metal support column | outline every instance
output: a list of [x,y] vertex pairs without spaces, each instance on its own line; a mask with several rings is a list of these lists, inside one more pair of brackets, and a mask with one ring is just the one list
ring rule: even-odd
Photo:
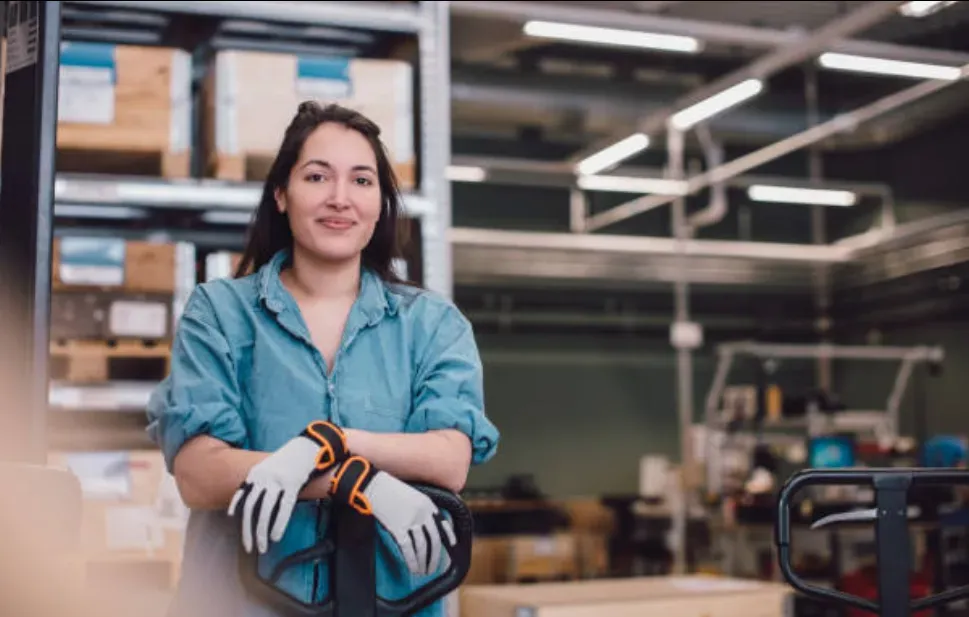
[[[832,327],[830,314],[831,302],[831,290],[829,268],[825,265],[819,265],[814,268],[816,318],[816,329],[820,343],[830,343],[830,332]],[[818,79],[816,68],[812,67],[805,72],[805,95],[807,110],[807,124],[810,129],[820,123]],[[826,206],[811,206],[811,237],[814,244],[827,245],[826,220]],[[814,144],[808,148],[808,166],[809,178],[812,184],[819,185],[823,183],[823,160],[820,145]],[[817,385],[825,391],[830,391],[832,387],[832,363],[830,358],[818,358],[817,363]]]
[[8,461],[44,462],[46,455],[49,344],[48,340],[57,98],[61,2],[6,2],[7,51],[0,165],[0,313],[4,322],[0,328],[0,391],[3,397],[3,411],[0,415],[0,457]]
[[[674,572],[685,573],[687,569],[687,545],[689,494],[692,487],[691,479],[693,464],[691,434],[693,419],[693,367],[691,350],[685,344],[676,344],[677,364],[677,401],[681,448],[681,490],[672,526],[675,540],[674,553]],[[677,274],[674,286],[674,324],[686,324],[689,320],[689,276],[687,256],[685,252],[690,230],[687,220],[685,199],[674,200],[672,211],[672,232],[676,240]],[[684,133],[669,126],[667,134],[669,165],[669,178],[676,180],[682,179],[685,171]]]
[[419,36],[421,109],[421,193],[431,204],[422,221],[424,277],[424,286],[449,298],[453,293],[453,274],[450,232],[451,224],[451,188],[446,173],[451,157],[450,74],[450,37],[449,32],[450,2],[421,2],[423,23]]

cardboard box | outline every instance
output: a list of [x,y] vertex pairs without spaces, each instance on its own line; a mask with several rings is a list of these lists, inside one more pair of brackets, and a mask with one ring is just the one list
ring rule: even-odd
[[51,452],[47,460],[51,466],[68,469],[79,479],[83,493],[80,555],[86,564],[88,577],[103,578],[128,576],[139,579],[138,584],[144,584],[147,576],[154,586],[170,588],[178,578],[188,512],[177,491],[174,480],[165,468],[161,452],[155,449],[112,452]]
[[571,580],[579,578],[579,561],[577,541],[573,535],[564,533],[547,536],[515,536],[510,539],[508,571],[509,579],[513,581]]
[[174,294],[176,289],[176,245],[169,243],[159,243],[97,237],[63,236],[54,239],[52,259],[52,290],[79,289],[93,289],[116,290],[157,294]]
[[130,173],[174,178],[190,176],[191,112],[191,60],[189,52],[169,48],[81,42],[66,42],[61,46],[57,130],[58,170],[103,173]]
[[209,70],[204,90],[205,108],[204,130],[210,171],[215,177],[228,180],[261,179],[277,151],[287,127],[296,113],[300,103],[309,100],[340,104],[360,111],[377,124],[402,187],[409,190],[415,186],[415,145],[414,80],[411,64],[401,61],[333,57],[301,56],[289,54],[226,50],[218,52]]
[[785,585],[748,580],[695,576],[685,577],[652,577],[515,585],[485,586],[465,586],[460,590],[460,612],[463,617],[623,617],[642,617],[646,615],[686,617],[785,617],[790,614],[792,589]]
[[167,340],[171,338],[173,324],[171,315],[173,300],[171,294],[149,294],[120,291],[79,291],[57,290],[51,294],[50,335],[52,342],[67,340],[98,340],[122,338],[132,338],[158,340]]

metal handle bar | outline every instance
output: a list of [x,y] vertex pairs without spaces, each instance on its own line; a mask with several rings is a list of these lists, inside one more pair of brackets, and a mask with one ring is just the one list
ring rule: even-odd
[[[882,611],[880,605],[864,598],[809,584],[793,572],[790,561],[791,528],[790,521],[790,504],[792,496],[807,486],[820,485],[852,485],[869,486],[875,489],[877,504],[879,492],[905,491],[912,486],[938,486],[969,485],[969,471],[952,469],[914,468],[853,468],[824,470],[816,469],[803,470],[791,476],[782,488],[778,499],[775,526],[775,541],[778,551],[779,566],[784,577],[791,586],[808,595],[878,613]],[[909,605],[909,611],[922,610],[969,596],[969,585],[913,601]],[[890,514],[875,508],[868,517],[873,519]],[[907,529],[907,519],[903,513],[902,529]]]
[[[375,596],[375,616],[380,617],[404,617],[423,609],[457,588],[465,578],[470,568],[473,532],[473,518],[465,503],[455,494],[434,486],[419,484],[411,485],[426,495],[444,512],[450,515],[457,542],[454,547],[448,548],[449,564],[444,573],[404,598],[395,601]],[[305,603],[260,576],[258,553],[240,553],[240,576],[244,586],[251,594],[265,603],[279,608],[285,615],[295,617],[336,617],[340,599],[331,593],[322,603]],[[340,539],[328,537],[315,546],[286,558],[277,566],[273,580],[285,569],[297,564],[316,561],[336,554]],[[336,510],[334,521],[339,537],[341,516],[356,516],[352,510]],[[350,578],[372,578],[372,573],[350,574]],[[375,588],[376,580],[367,580],[362,583]],[[371,519],[372,533],[376,535],[376,522]]]

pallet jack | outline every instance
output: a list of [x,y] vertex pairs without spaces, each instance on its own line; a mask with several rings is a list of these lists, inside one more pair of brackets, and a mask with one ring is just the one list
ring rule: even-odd
[[[913,612],[925,610],[969,597],[969,585],[914,600],[910,597],[911,543],[908,524],[908,490],[915,487],[969,485],[969,470],[942,468],[849,468],[845,469],[809,469],[793,474],[782,488],[778,498],[775,522],[775,541],[781,574],[790,585],[807,596],[839,605],[846,605],[871,612],[881,617],[910,617]],[[875,522],[878,594],[877,601],[809,584],[794,572],[791,563],[791,498],[799,491],[809,486],[830,486],[835,485],[866,486],[875,492],[874,508],[831,514],[812,524],[813,529],[839,523]]]
[[[405,617],[427,607],[457,588],[463,581],[470,567],[473,530],[472,515],[462,500],[453,493],[430,485],[411,484],[431,499],[451,519],[457,541],[456,545],[448,551],[450,563],[443,573],[405,598],[392,600],[376,596],[376,574],[377,524],[372,517],[362,515],[351,508],[330,502],[331,516],[326,535],[314,546],[283,559],[268,578],[260,574],[257,553],[240,552],[240,576],[244,586],[252,596],[287,617]],[[330,593],[321,603],[306,603],[281,590],[275,583],[284,570],[299,564],[329,559]]]

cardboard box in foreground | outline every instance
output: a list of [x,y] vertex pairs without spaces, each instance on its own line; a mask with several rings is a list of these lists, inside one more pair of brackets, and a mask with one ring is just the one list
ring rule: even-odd
[[789,615],[793,590],[786,585],[749,580],[699,576],[679,577],[646,577],[522,585],[466,586],[462,588],[460,598],[460,613],[462,617],[622,617],[642,617],[648,615],[667,615],[679,617],[785,617]]

